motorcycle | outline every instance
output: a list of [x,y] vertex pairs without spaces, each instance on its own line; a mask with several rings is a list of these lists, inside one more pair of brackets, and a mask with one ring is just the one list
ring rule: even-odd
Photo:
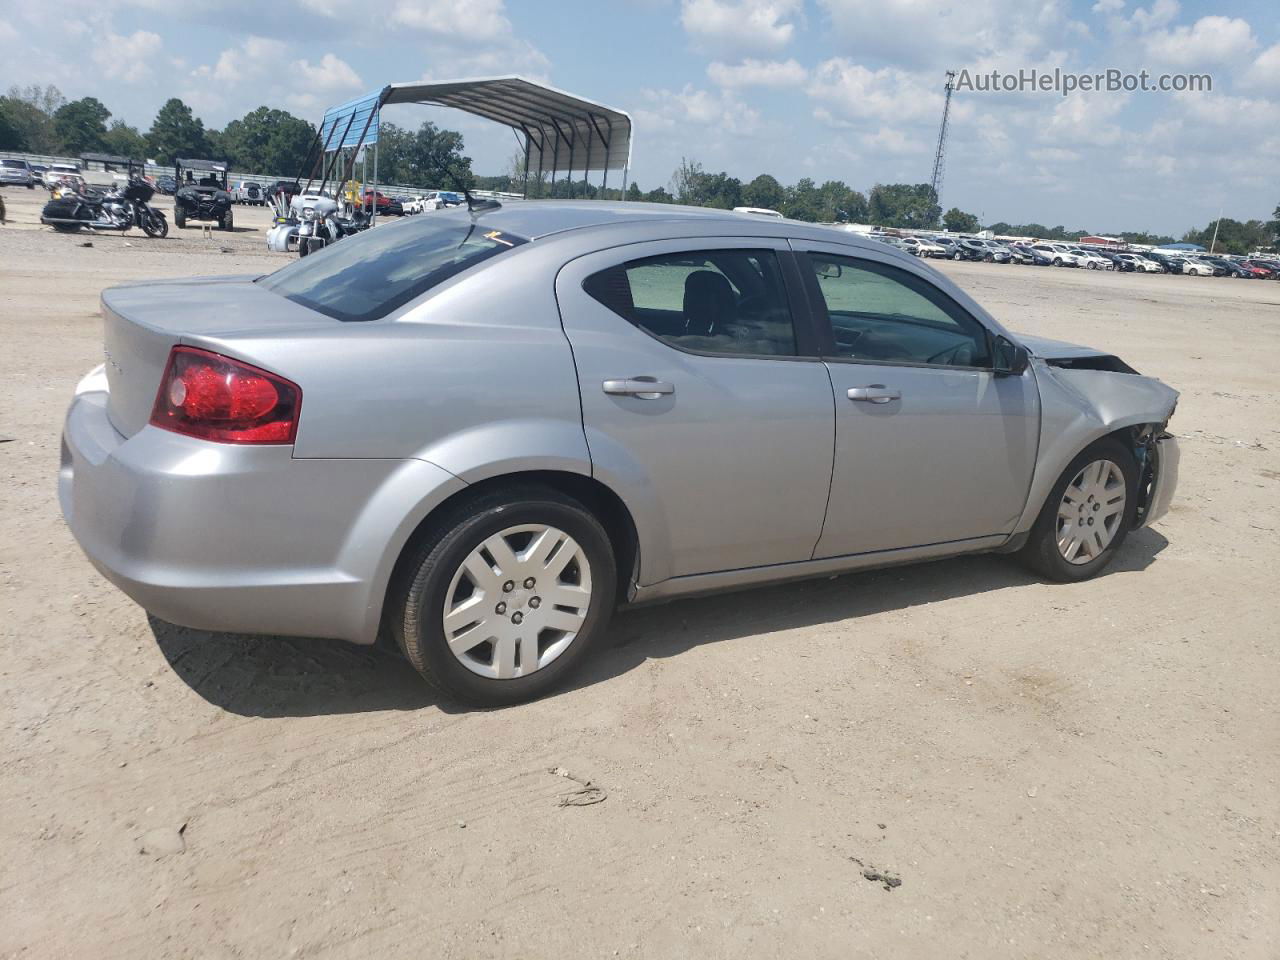
[[48,202],[42,210],[41,221],[60,232],[77,232],[81,229],[127,231],[134,226],[139,226],[149,237],[162,238],[168,234],[168,224],[164,214],[148,204],[154,194],[154,188],[146,181],[138,177],[131,177],[124,189],[112,189],[99,195],[86,190],[77,192],[59,191],[59,195]]
[[368,217],[360,210],[351,217],[338,217],[338,202],[328,197],[299,197],[294,199],[299,222],[296,233],[299,256],[304,257],[323,248],[329,244],[369,228]]

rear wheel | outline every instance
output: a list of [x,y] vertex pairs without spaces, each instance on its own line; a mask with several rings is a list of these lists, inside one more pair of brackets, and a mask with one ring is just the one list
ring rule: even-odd
[[962,254],[957,251],[953,256],[953,260],[958,261],[962,260]]
[[174,211],[174,221],[176,226],[180,229],[184,229],[186,225],[186,219],[185,212],[181,206],[175,206]]
[[1137,467],[1133,454],[1115,438],[1103,438],[1080,453],[1066,468],[1048,497],[1025,545],[1019,555],[1023,562],[1049,579],[1067,582],[1089,579],[1101,571],[1114,557],[1132,525],[1137,505]]
[[66,233],[77,233],[81,229],[79,225],[54,223],[52,226],[56,231]]
[[476,706],[495,706],[531,700],[551,692],[583,661],[602,636],[615,603],[616,577],[612,545],[598,520],[580,504],[548,488],[530,486],[490,494],[462,506],[444,518],[403,560],[389,596],[388,623],[402,651],[423,677],[449,695]]
[[225,231],[229,231],[233,229],[234,218],[232,210],[228,208],[219,220],[219,228]]

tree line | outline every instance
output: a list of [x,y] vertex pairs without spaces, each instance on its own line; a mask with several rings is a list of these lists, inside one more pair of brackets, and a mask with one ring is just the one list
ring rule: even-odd
[[[475,176],[460,133],[425,122],[415,131],[383,121],[378,145],[378,181],[405,186],[526,191],[531,198],[571,197],[672,203],[730,209],[741,205],[775,210],[790,218],[811,222],[862,223],[884,227],[975,233],[983,228],[977,215],[953,207],[943,212],[930,184],[877,183],[866,194],[837,179],[819,183],[807,177],[787,186],[770,174],[761,174],[745,182],[724,172],[707,171],[697,160],[683,159],[667,185],[644,191],[637,183],[606,189],[585,180],[551,182],[548,172],[526,174],[521,153],[512,158],[506,175]],[[181,99],[171,98],[163,105],[145,133],[117,118],[94,96],[68,101],[53,85],[12,88],[0,100],[0,149],[43,154],[79,156],[86,152],[105,152],[170,164],[177,156],[224,160],[232,169],[290,177],[302,173],[317,130],[313,124],[282,110],[261,106],[219,130],[205,125]],[[1278,205],[1271,221],[1222,219],[1217,225],[1216,249],[1237,254],[1280,243],[1280,209]],[[995,233],[1074,242],[1089,232],[1039,224],[996,222],[986,226]],[[1128,242],[1150,244],[1170,243],[1173,238],[1141,231],[1123,231],[1115,234]],[[1215,222],[1184,233],[1182,240],[1211,246]]]
[[[78,157],[91,152],[114,154],[166,165],[181,157],[226,161],[233,170],[292,177],[304,172],[317,130],[312,123],[281,110],[262,106],[218,129],[206,126],[180,98],[170,98],[160,109],[146,132],[113,117],[111,110],[94,96],[68,101],[55,86],[12,88],[0,100],[0,150]],[[414,132],[389,123],[382,123],[378,153],[380,181],[405,185],[461,188],[472,184],[471,160],[462,155],[462,135],[427,122]]]

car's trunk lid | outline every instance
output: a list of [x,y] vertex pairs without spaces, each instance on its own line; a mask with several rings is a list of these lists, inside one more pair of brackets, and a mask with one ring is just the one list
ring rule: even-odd
[[180,343],[197,343],[208,338],[223,339],[237,335],[278,334],[286,330],[334,324],[331,319],[269,292],[252,281],[253,277],[237,276],[151,282],[108,289],[101,295],[104,324],[104,357],[109,390],[108,414],[115,430],[130,437],[148,422],[171,348]]

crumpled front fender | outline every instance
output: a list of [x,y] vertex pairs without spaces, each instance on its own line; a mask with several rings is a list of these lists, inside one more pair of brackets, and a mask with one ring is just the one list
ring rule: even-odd
[[1078,453],[1100,438],[1123,428],[1149,424],[1162,428],[1173,413],[1179,393],[1156,379],[1133,374],[1057,367],[1037,358],[1032,364],[1041,397],[1041,421],[1039,450],[1027,501],[1014,533],[1021,533],[1030,529],[1050,491],[1069,463]]

